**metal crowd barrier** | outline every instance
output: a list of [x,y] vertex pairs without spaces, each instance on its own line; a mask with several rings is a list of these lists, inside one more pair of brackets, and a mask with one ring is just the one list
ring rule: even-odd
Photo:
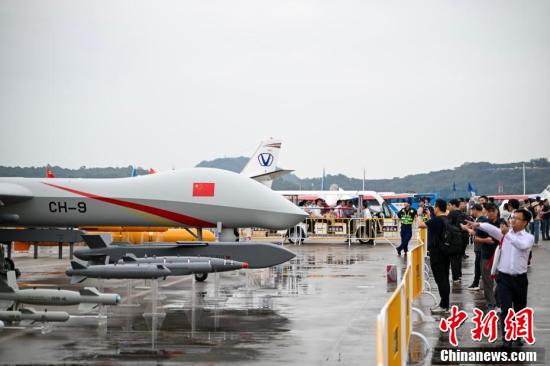
[[420,229],[418,236],[418,244],[409,253],[406,269],[397,287],[377,316],[377,339],[376,362],[377,366],[397,365],[402,366],[407,364],[410,339],[412,335],[421,338],[429,349],[429,344],[426,338],[421,334],[413,331],[412,312],[418,313],[422,322],[425,318],[421,310],[412,307],[413,301],[425,292],[425,261],[426,243],[422,238],[426,238],[425,229]]
[[349,243],[356,242],[374,244],[378,241],[385,241],[393,245],[392,241],[400,240],[400,223],[398,218],[356,218],[358,217],[346,218],[317,217],[319,218],[308,218],[303,222],[288,230],[288,238],[291,243],[300,244],[307,238],[318,240],[341,240]]

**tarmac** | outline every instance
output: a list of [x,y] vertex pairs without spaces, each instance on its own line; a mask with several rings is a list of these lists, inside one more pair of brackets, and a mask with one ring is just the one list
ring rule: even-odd
[[[0,330],[0,364],[54,364],[59,363],[82,364],[167,364],[216,365],[229,364],[262,365],[301,364],[375,365],[376,347],[376,316],[389,297],[394,288],[386,282],[386,266],[393,263],[404,268],[406,259],[397,256],[391,244],[364,245],[336,242],[306,243],[300,246],[285,245],[298,255],[289,262],[269,269],[243,270],[210,275],[205,282],[196,282],[192,276],[173,277],[160,281],[160,305],[157,312],[166,313],[158,331],[151,330],[151,319],[142,314],[151,312],[151,283],[135,280],[129,294],[126,280],[88,280],[83,284],[72,287],[64,273],[69,264],[67,247],[62,260],[57,259],[57,248],[41,248],[39,259],[32,259],[32,253],[16,253],[14,260],[21,271],[20,284],[36,286],[46,285],[71,289],[95,285],[102,291],[119,293],[123,300],[121,305],[102,308],[97,316],[78,316],[67,323],[55,324],[42,329],[37,326],[24,329],[10,326]],[[550,272],[550,242],[546,241],[534,249],[534,261],[530,270],[528,304],[534,308],[536,346],[550,349],[550,294],[544,291]],[[431,347],[448,346],[448,336],[438,330],[439,317],[431,317],[428,308],[434,304],[432,297],[424,294],[412,305],[424,311],[425,322],[414,322],[413,329],[427,337]],[[462,283],[452,288],[451,302],[472,315],[472,307],[482,305],[483,293],[465,290],[473,277],[473,252],[469,249],[470,256],[464,263]],[[462,326],[458,331],[460,346],[479,346],[470,339],[469,326]],[[63,310],[77,316],[79,310],[75,307],[48,307],[49,310]],[[422,364],[432,364],[429,352]],[[420,340],[413,338],[411,342],[420,347]],[[435,284],[431,278],[432,291],[437,295]]]

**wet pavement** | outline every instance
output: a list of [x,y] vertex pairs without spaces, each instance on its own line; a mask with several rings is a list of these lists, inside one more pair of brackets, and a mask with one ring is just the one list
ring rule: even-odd
[[[364,365],[375,364],[375,346],[376,316],[390,295],[386,280],[386,264],[404,265],[404,259],[396,256],[394,249],[386,242],[376,246],[325,242],[321,244],[310,243],[300,246],[287,246],[298,255],[290,262],[268,269],[228,272],[209,276],[206,282],[197,282],[190,276],[169,278],[160,282],[160,311],[166,314],[158,332],[151,332],[150,318],[144,318],[143,313],[151,313],[151,283],[135,280],[128,301],[126,280],[86,281],[83,285],[71,286],[63,271],[70,265],[68,259],[57,260],[57,248],[42,249],[38,261],[26,254],[16,254],[16,264],[23,271],[19,283],[34,285],[51,285],[73,290],[83,286],[97,286],[103,291],[121,293],[124,305],[102,308],[103,318],[78,317],[65,324],[54,325],[49,329],[0,329],[0,364],[24,363],[167,364],[215,365],[220,364],[291,364],[312,365],[321,364]],[[550,293],[546,290],[550,272],[550,242],[546,241],[534,249],[534,260],[529,272],[528,304],[535,310],[535,346],[550,349]],[[468,312],[471,320],[473,306],[483,306],[483,293],[466,290],[473,277],[473,252],[468,248],[469,258],[464,261],[462,283],[452,287],[451,303]],[[415,322],[413,328],[427,337],[431,347],[445,347],[449,345],[447,335],[438,330],[439,316],[430,316],[429,307],[435,304],[430,296],[424,294],[412,305],[424,311],[426,319],[424,323]],[[460,347],[480,346],[470,338],[471,323],[469,319],[458,331]],[[63,310],[79,316],[75,307],[47,307],[51,310]],[[437,297],[436,286],[432,277],[429,281]],[[413,345],[421,345],[413,337]],[[423,364],[431,364],[429,356]],[[491,346],[485,341],[481,346]]]
[[[528,271],[528,305],[534,309],[534,335],[537,341],[532,345],[523,347],[526,351],[530,348],[544,348],[546,352],[546,364],[550,364],[550,292],[548,288],[550,280],[550,241],[541,241],[538,246],[534,247],[532,264]],[[472,248],[468,248],[467,253],[470,257],[463,261],[463,275],[461,283],[451,283],[451,305],[457,305],[459,309],[467,312],[468,318],[457,331],[459,347],[500,347],[503,343],[498,329],[498,339],[491,344],[484,338],[483,342],[473,341],[470,333],[473,328],[473,308],[477,307],[483,310],[484,302],[483,291],[471,291],[466,288],[472,283],[474,275],[474,264],[475,256]],[[413,305],[421,310],[427,315],[426,322],[414,324],[414,329],[427,337],[432,347],[452,348],[449,342],[448,333],[441,333],[438,327],[441,316],[430,316],[429,307],[434,305],[433,299],[426,295],[421,295]],[[430,281],[433,291],[439,301],[436,283],[431,276]],[[431,356],[424,364],[431,364]]]
[[[228,272],[209,276],[206,282],[197,282],[190,276],[169,278],[160,282],[161,305],[158,311],[167,313],[158,332],[150,331],[151,318],[144,318],[143,313],[151,313],[151,289],[142,281],[134,280],[130,302],[139,304],[105,308],[106,319],[86,318],[71,319],[69,324],[56,324],[44,334],[39,330],[0,329],[0,363],[38,363],[163,364],[175,363],[205,365],[237,363],[242,364],[334,364],[357,365],[374,364],[376,315],[390,295],[386,283],[386,264],[404,262],[389,244],[349,246],[343,243],[308,243],[301,246],[286,246],[297,254],[296,258],[282,265],[268,269]],[[68,259],[57,260],[57,248],[41,249],[40,259],[35,260],[29,255],[18,254],[14,260],[23,273],[18,282],[36,285],[47,284],[70,289],[95,285],[105,292],[118,292],[127,301],[127,280],[87,281],[83,285],[71,286],[63,271],[70,265]],[[51,310],[67,310],[72,314],[79,314],[75,307],[47,307]]]

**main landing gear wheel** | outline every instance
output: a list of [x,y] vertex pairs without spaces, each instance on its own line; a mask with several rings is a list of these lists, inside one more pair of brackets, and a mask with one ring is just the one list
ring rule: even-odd
[[374,244],[374,239],[369,237],[371,232],[372,234],[372,227],[370,231],[367,226],[361,226],[359,227],[358,227],[355,233],[355,236],[360,243],[363,244]]
[[198,282],[202,282],[206,280],[208,276],[208,273],[197,273],[193,276],[195,276],[195,280]]
[[302,244],[305,239],[305,234],[302,228],[300,227],[294,227],[288,230],[288,239],[290,243],[295,244]]

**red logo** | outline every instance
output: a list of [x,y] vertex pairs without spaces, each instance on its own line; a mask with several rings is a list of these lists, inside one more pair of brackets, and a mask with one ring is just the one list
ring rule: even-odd
[[479,308],[474,308],[474,317],[472,320],[474,323],[474,327],[471,331],[472,339],[475,341],[482,341],[483,336],[487,337],[489,342],[494,342],[497,338],[497,330],[498,316],[495,310],[490,310],[484,317],[482,312]]
[[458,345],[456,330],[468,317],[467,313],[464,311],[459,311],[457,306],[453,305],[451,309],[451,316],[448,318],[442,318],[439,325],[439,329],[444,332],[449,332],[449,339],[450,343],[454,346]]
[[[533,326],[534,310],[527,307],[516,313],[511,307],[504,322],[505,340],[510,341],[522,338],[529,344],[533,344],[535,341]],[[480,309],[474,308],[474,316],[472,320],[474,327],[471,331],[471,336],[474,341],[482,341],[482,337],[487,337],[489,342],[494,342],[497,338],[497,326],[499,317],[494,309],[484,315]],[[449,341],[454,346],[458,346],[456,331],[468,317],[467,313],[463,311],[459,311],[457,306],[453,306],[451,310],[451,316],[448,318],[442,318],[439,325],[439,329],[444,332],[449,332]]]
[[523,338],[528,344],[533,344],[535,341],[533,330],[533,317],[534,313],[533,309],[527,307],[516,313],[512,308],[509,309],[505,321],[505,337],[506,341],[515,340],[519,338]]
[[214,196],[215,188],[215,183],[205,182],[195,182],[194,184],[193,182],[193,187],[192,196],[195,197],[212,197]]

